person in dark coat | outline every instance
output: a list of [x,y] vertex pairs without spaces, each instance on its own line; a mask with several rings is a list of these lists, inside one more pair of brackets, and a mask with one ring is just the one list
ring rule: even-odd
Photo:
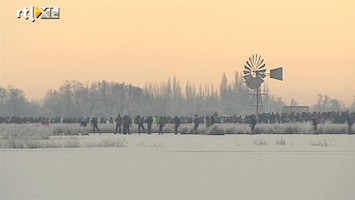
[[257,123],[257,119],[255,114],[253,114],[250,119],[251,132],[254,134],[254,132],[255,134],[254,129]]
[[163,135],[163,128],[165,125],[165,119],[162,117],[160,117],[158,123],[159,127],[159,131],[158,134],[161,135],[159,134]]
[[318,122],[316,118],[315,117],[313,118],[312,119],[313,133],[317,133],[317,128]]
[[181,122],[180,118],[176,116],[174,118],[174,123],[175,127],[174,125],[174,130],[175,136],[178,132],[178,127],[180,126]]
[[215,122],[215,118],[212,114],[211,119],[211,124],[212,126]]
[[86,127],[87,126],[87,122],[85,118],[81,117],[80,122],[80,127],[83,127],[81,126]]
[[353,124],[353,121],[349,115],[347,118],[348,130],[348,134],[352,134],[352,129],[351,128]]
[[120,114],[119,113],[115,120],[116,123],[115,134],[117,134],[117,129],[118,131],[118,133],[121,134],[121,130],[122,120],[123,120]]
[[153,133],[152,132],[151,128],[152,129],[153,120],[152,116],[148,116],[146,120],[147,122],[147,133],[149,134]]
[[123,128],[123,134],[128,134],[130,133],[129,129],[130,123],[130,119],[128,115],[125,115],[123,118],[122,124]]
[[98,127],[98,118],[96,117],[92,117],[91,122],[93,128],[93,132],[94,134],[96,129],[99,134],[100,132],[100,131]]
[[135,120],[138,125],[138,132],[140,135],[141,131],[141,127],[144,133],[145,132],[144,123],[144,118],[139,115],[138,115]]
[[208,116],[207,115],[205,119],[206,123],[206,127],[209,128],[211,126],[212,122],[211,118]]
[[194,125],[192,133],[198,134],[196,133],[199,131],[197,131],[200,121],[200,119],[197,115],[196,113],[193,121]]

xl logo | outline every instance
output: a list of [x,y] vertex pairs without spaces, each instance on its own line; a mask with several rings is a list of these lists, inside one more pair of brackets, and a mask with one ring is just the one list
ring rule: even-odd
[[59,19],[60,14],[60,10],[59,7],[48,6],[42,7],[31,6],[28,8],[26,7],[22,9],[18,9],[17,12],[17,18],[21,18],[21,13],[26,20],[30,19],[33,23],[37,18],[41,17],[39,18],[44,19]]

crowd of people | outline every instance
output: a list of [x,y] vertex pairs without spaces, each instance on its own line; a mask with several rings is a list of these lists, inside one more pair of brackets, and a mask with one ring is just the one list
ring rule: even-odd
[[[339,124],[344,123],[349,119],[347,118],[354,119],[355,117],[355,112],[343,111],[345,112],[307,112],[299,113],[295,112],[287,113],[280,113],[276,112],[262,113],[255,116],[257,123],[286,123],[301,122],[308,123],[312,121],[312,119],[317,119],[318,123],[335,123]],[[91,122],[92,117],[50,117],[52,118],[44,117],[15,117],[0,117],[0,124],[5,123],[13,123],[17,124],[32,123],[41,123],[45,120],[52,124],[55,123],[78,123],[82,124]],[[229,116],[219,115],[216,113],[210,116],[197,116],[197,117],[201,124],[202,123],[210,124],[217,123],[233,123],[250,124],[252,119],[253,114],[244,116],[238,115]],[[176,116],[150,116],[154,119],[154,122],[157,122],[160,117],[164,118],[165,123],[173,124]],[[180,122],[182,124],[193,123],[196,117],[196,116],[183,116],[179,116]],[[111,124],[115,122],[115,117],[96,117],[97,123],[111,123]],[[139,115],[134,118],[134,123],[138,121],[146,123],[151,119],[148,119],[149,116],[141,116]],[[129,117],[128,115],[125,117]]]
[[[343,112],[338,112],[320,113],[314,112],[316,113],[292,113],[288,114],[282,113],[283,114],[275,113],[264,113],[257,115],[253,114],[242,117],[237,115],[233,116],[220,116],[216,113],[210,116],[199,116],[196,114],[192,117],[182,117],[174,116],[176,117],[162,116],[147,116],[145,117],[138,115],[132,120],[130,116],[126,115],[122,116],[120,114],[114,119],[111,117],[109,121],[111,123],[116,122],[115,134],[130,134],[130,128],[134,122],[138,127],[138,134],[144,133],[151,134],[152,132],[152,124],[157,124],[159,128],[158,134],[163,134],[163,128],[165,124],[174,124],[174,131],[176,135],[180,124],[193,123],[192,133],[198,133],[197,130],[200,124],[205,124],[207,128],[216,123],[231,123],[250,124],[251,130],[253,133],[256,124],[265,123],[271,124],[280,123],[293,123],[297,122],[302,123],[311,123],[316,131],[318,123],[347,123],[350,131],[355,118],[355,113]],[[95,117],[91,119],[91,123],[94,133],[99,131],[97,124],[99,120]],[[84,121],[86,125],[85,119]]]
[[273,124],[278,123],[293,123],[297,122],[302,123],[310,123],[315,127],[321,123],[338,123],[336,124],[347,123],[350,128],[353,124],[355,117],[355,112],[347,112],[308,112],[298,113],[294,112],[288,113],[277,113],[279,112],[262,113],[257,115],[253,114],[243,116],[239,115],[229,116],[221,116],[216,113],[210,116],[198,116],[197,114],[191,117],[187,116],[144,116],[138,115],[132,119],[129,115],[125,115],[121,116],[119,113],[116,117],[93,117],[67,118],[53,117],[55,118],[40,117],[36,118],[32,117],[0,117],[0,123],[14,123],[18,124],[29,123],[42,123],[45,127],[52,123],[78,123],[82,126],[86,126],[90,123],[93,129],[93,132],[100,132],[98,125],[100,123],[105,123],[116,124],[115,133],[130,134],[130,128],[133,123],[138,125],[138,133],[144,132],[148,134],[152,134],[152,124],[157,124],[159,128],[159,134],[163,134],[163,127],[167,124],[174,124],[175,132],[176,134],[181,123],[182,124],[194,124],[193,128],[193,132],[197,133],[198,124],[204,124],[208,127],[216,123],[229,123],[250,124],[252,132],[256,124],[265,123]]
[[[152,134],[152,126],[153,124],[157,124],[159,128],[158,133],[159,135],[164,133],[163,128],[164,127],[166,123],[173,123],[174,125],[174,133],[176,134],[178,133],[178,129],[181,123],[181,118],[177,116],[173,118],[160,116],[159,118],[158,116],[152,117],[154,116],[141,117],[140,115],[136,116],[133,121],[128,115],[121,116],[119,113],[118,115],[114,120],[116,124],[116,128],[115,129],[114,134],[131,134],[130,127],[132,126],[132,122],[138,126],[138,134],[144,133],[151,134]],[[201,118],[196,115],[195,116],[193,121],[194,125],[193,132],[197,134],[197,130],[198,126],[201,122]],[[95,133],[95,131],[100,132],[98,128],[97,122],[97,118],[95,117],[94,116],[91,120],[91,124],[93,128],[93,133]],[[146,129],[144,125],[144,124],[146,124]]]

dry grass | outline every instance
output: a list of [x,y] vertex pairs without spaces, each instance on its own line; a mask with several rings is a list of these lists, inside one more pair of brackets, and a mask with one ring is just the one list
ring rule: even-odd
[[281,138],[276,140],[276,145],[286,145],[286,141],[285,138],[281,137]]
[[[24,124],[20,125],[10,124],[0,124],[0,148],[65,148],[96,147],[127,147],[127,139],[120,137],[112,137],[104,138],[100,141],[94,141],[86,140],[84,136],[93,131],[91,127],[80,127],[79,124],[51,124],[48,128],[38,124]],[[258,124],[255,128],[255,134],[313,134],[312,125],[303,123],[293,123],[291,124]],[[214,135],[235,134],[252,134],[249,125],[243,124],[215,124],[207,128],[204,124],[200,124],[198,130],[198,134]],[[347,134],[347,124],[319,124],[317,131],[318,134]],[[99,124],[100,132],[109,133],[113,133],[115,128],[115,124]],[[326,139],[317,141],[311,141],[309,146],[334,146],[333,142]],[[192,133],[193,124],[182,124],[179,128],[179,133],[188,134]],[[143,142],[137,145],[140,147],[162,147],[165,145],[158,143],[151,143]],[[174,125],[168,124],[163,129],[164,133],[174,133]],[[251,142],[257,146],[267,145],[267,142],[262,140],[256,140]],[[282,137],[276,140],[276,145],[286,145],[286,140]],[[131,129],[132,134],[137,133],[137,125],[133,125]],[[158,128],[155,124],[152,128],[153,134],[158,132]]]
[[327,147],[331,147],[335,146],[335,142],[327,138],[323,138],[322,140],[318,140],[314,141],[315,140],[310,141],[310,144],[308,145],[312,146]]
[[152,141],[148,142],[149,141],[141,140],[143,141],[139,141],[136,146],[136,147],[141,148],[163,148],[164,146],[165,145],[161,142],[156,141]]
[[254,145],[261,146],[269,145],[268,144],[268,142],[263,139],[255,139],[252,141]]

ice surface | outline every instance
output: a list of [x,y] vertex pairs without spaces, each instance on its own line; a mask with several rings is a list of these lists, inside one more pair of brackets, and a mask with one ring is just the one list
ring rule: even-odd
[[[0,150],[0,200],[26,200],[107,199],[323,199],[355,199],[355,136],[349,135],[233,135],[217,136],[195,135],[138,135],[116,136],[108,134],[89,136],[80,136],[81,142],[100,140],[104,138],[126,138],[128,147],[122,148],[88,148],[54,149],[10,150]],[[277,144],[282,137],[284,141],[283,145]]]

